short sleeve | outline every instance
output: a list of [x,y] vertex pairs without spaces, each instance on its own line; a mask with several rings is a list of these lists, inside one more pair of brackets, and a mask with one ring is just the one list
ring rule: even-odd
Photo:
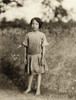
[[26,34],[25,39],[23,43],[23,45],[27,47],[28,45],[28,34],[27,36]]
[[42,48],[44,46],[48,46],[49,44],[47,41],[46,37],[47,36],[43,35],[42,44]]

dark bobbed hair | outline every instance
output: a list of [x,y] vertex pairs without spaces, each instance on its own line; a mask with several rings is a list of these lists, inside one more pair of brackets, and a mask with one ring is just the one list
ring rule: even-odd
[[40,18],[39,17],[36,17],[32,18],[30,22],[30,27],[32,24],[33,20],[36,20],[39,24],[39,30],[41,28],[42,24],[42,22]]

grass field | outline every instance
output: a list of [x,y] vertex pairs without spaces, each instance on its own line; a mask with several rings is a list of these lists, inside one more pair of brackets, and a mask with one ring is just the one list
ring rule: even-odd
[[[75,97],[76,95],[76,27],[75,23],[67,24],[58,23],[54,23],[46,24],[44,23],[42,28],[41,31],[45,33],[46,36],[49,43],[49,45],[46,50],[46,60],[48,65],[49,71],[42,75],[43,79],[42,78],[41,90],[44,94],[49,91],[51,91],[57,93],[65,93],[69,95],[71,97]],[[5,87],[8,89],[13,88],[14,90],[14,86],[11,87],[11,84],[10,86],[8,85],[9,83],[12,84],[12,83],[21,91],[25,90],[27,85],[27,74],[24,75],[24,62],[23,64],[24,56],[24,48],[22,44],[22,43],[27,32],[29,32],[29,26],[27,25],[21,25],[24,27],[18,26],[20,25],[12,27],[14,26],[10,26],[12,25],[7,26],[9,25],[5,26],[0,26],[0,63],[0,82],[1,86],[0,88]],[[35,84],[33,81],[33,85]],[[45,93],[44,92],[45,89]],[[62,100],[64,100],[63,98]],[[67,100],[66,98],[65,100]]]

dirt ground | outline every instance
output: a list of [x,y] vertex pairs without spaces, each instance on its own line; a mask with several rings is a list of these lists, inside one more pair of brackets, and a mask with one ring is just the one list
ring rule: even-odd
[[52,94],[48,95],[46,92],[46,95],[37,96],[36,97],[34,93],[32,93],[26,94],[26,95],[18,91],[4,90],[0,90],[0,100],[75,100],[75,98],[68,98],[68,96],[64,95],[60,95]]
[[[42,95],[38,96],[35,96],[35,90],[33,90],[29,93],[25,95],[23,92],[26,90],[23,90],[21,87],[21,89],[15,85],[13,83],[9,78],[4,75],[6,74],[0,74],[1,78],[0,76],[0,100],[76,100],[76,98],[72,97],[73,98],[69,98],[66,94],[60,94],[52,92],[48,91],[50,90],[44,89],[42,87],[41,91]],[[4,77],[6,79],[7,78],[6,82],[5,80],[4,82]]]

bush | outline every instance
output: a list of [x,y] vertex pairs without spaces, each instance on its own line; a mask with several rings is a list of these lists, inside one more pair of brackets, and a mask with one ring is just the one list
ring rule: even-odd
[[[70,27],[72,25],[65,25],[67,26],[66,28],[64,24],[60,23],[55,23],[57,24],[52,23],[45,25],[47,24],[43,23],[43,28],[40,30],[45,33],[46,36],[49,43],[49,45],[46,50],[46,60],[48,65],[49,71],[43,75],[42,84],[43,89],[44,87],[52,91],[60,92],[64,93],[68,91],[69,91],[70,87],[74,84],[75,90],[76,86],[74,83],[76,79],[76,44],[76,26]],[[2,72],[6,75],[19,87],[26,88],[27,82],[26,83],[27,79],[26,74],[24,76],[24,62],[23,64],[24,58],[24,46],[23,48],[22,43],[26,34],[29,30],[26,25],[24,30],[24,28],[16,27],[11,27],[12,26],[5,28],[5,27],[0,29],[0,44],[1,42],[0,49],[0,54],[1,64],[0,68]]]

